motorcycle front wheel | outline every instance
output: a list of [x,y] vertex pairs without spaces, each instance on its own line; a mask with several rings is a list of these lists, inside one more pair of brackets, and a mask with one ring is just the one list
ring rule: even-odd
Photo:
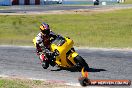
[[88,70],[89,68],[88,64],[86,62],[82,57],[78,55],[78,56],[75,57],[74,60],[76,64],[78,71],[81,71],[84,66],[85,70]]

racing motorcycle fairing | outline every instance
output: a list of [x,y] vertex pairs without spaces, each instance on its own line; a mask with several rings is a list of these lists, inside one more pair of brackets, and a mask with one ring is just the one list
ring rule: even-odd
[[73,40],[71,40],[71,39],[66,37],[64,38],[60,36],[61,37],[56,38],[52,43],[50,48],[53,53],[55,49],[56,50],[59,52],[59,56],[56,57],[56,62],[59,66],[66,67],[72,67],[70,66],[75,64],[75,63],[73,59],[74,59],[74,57],[78,55],[76,52],[72,52],[71,49],[73,48],[73,44],[74,44]]
[[[71,41],[71,39],[67,37],[57,36],[58,37],[53,40],[52,41],[50,47],[50,52],[51,50],[54,54],[53,55],[54,61],[56,64],[57,65],[60,67],[65,68],[69,68],[76,67],[76,65],[78,69],[78,65],[80,67],[78,70],[80,71],[80,68],[82,69],[82,67],[87,67],[89,68],[87,64],[84,59],[80,56],[79,55],[74,49],[73,46],[74,43],[72,39]],[[46,61],[44,65],[43,63],[44,67],[42,68],[47,69],[49,65],[48,64],[48,60],[46,64]],[[33,40],[34,45],[36,46],[36,36]],[[50,60],[50,58],[46,58],[49,60]],[[49,63],[50,65],[50,62]]]

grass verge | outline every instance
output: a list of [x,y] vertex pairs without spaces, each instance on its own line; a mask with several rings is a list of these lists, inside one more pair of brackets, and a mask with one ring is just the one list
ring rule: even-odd
[[[12,78],[0,78],[0,88],[74,88],[74,87],[66,85],[65,85],[62,83],[49,82],[37,80],[30,80],[26,79]],[[79,88],[81,87],[76,87]]]
[[53,31],[58,34],[60,34],[64,36],[68,36],[72,38],[75,42],[75,46],[79,46],[98,47],[103,47],[112,48],[110,47],[125,48],[132,47],[132,19],[132,9],[127,9],[125,10],[121,10],[108,12],[98,13],[99,12],[93,13],[73,14],[61,14],[41,15],[13,15],[15,16],[7,15],[1,15],[0,18],[0,44],[20,45],[33,45],[32,43],[32,39],[36,36],[39,31],[39,26],[43,21],[48,23]]
[[8,9],[10,7],[8,6],[0,6],[0,10],[4,9]]
[[132,0],[125,0],[125,4],[132,4]]

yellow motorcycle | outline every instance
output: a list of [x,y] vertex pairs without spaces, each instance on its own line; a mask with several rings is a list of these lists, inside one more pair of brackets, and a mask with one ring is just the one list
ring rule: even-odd
[[[52,61],[49,60],[49,58],[44,58],[46,57],[45,54],[42,54],[46,52],[44,52],[43,51],[40,58],[46,61],[42,64],[42,66],[45,70],[46,69],[49,67],[49,63],[51,66],[57,65],[59,67],[64,69],[65,68],[69,68],[67,69],[71,68],[75,68],[79,71],[81,71],[81,70],[83,67],[87,69],[89,69],[89,67],[85,60],[80,56],[79,55],[75,50],[73,47],[74,42],[69,37],[65,37],[59,36],[57,38],[52,41],[50,47],[50,51],[54,52],[54,56],[52,56]],[[34,38],[33,40],[35,47],[36,45],[36,38]],[[50,62],[54,61],[53,62],[53,63]]]

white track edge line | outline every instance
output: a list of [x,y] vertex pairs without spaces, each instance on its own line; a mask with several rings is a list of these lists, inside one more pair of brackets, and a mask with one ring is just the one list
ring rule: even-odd
[[[129,48],[102,48],[98,47],[100,48],[94,47],[78,47],[74,46],[75,50],[84,49],[90,50],[94,50],[97,51],[95,50],[108,51],[128,51],[132,52],[132,48],[127,47]],[[21,48],[36,48],[33,46],[24,46],[10,45],[0,45],[0,47],[14,47],[18,48],[16,47]]]

